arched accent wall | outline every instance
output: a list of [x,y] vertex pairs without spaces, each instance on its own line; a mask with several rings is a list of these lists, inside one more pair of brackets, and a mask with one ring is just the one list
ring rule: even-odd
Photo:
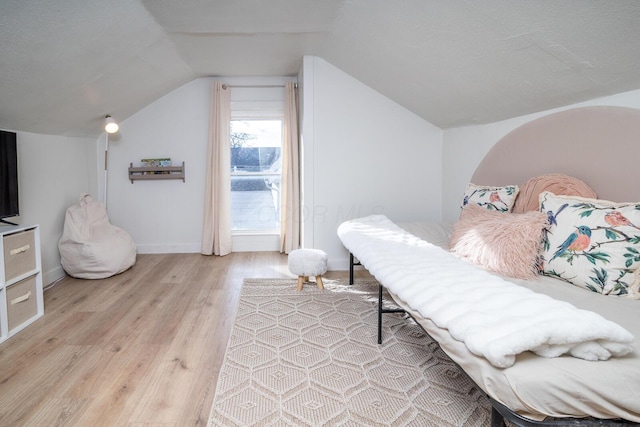
[[480,185],[495,185],[522,184],[532,177],[550,173],[561,173],[581,179],[597,192],[598,198],[621,202],[630,201],[640,201],[640,110],[624,107],[596,106],[572,109],[542,117],[532,121],[510,132],[492,147],[474,173],[471,182]]

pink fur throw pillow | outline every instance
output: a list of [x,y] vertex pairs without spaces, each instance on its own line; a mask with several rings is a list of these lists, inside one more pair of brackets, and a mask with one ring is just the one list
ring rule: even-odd
[[454,226],[450,240],[450,247],[452,252],[465,259],[489,270],[511,278],[534,279],[538,273],[538,259],[541,248],[543,229],[548,226],[547,214],[537,211],[533,211],[517,214],[492,211],[470,203],[462,210],[460,218]]

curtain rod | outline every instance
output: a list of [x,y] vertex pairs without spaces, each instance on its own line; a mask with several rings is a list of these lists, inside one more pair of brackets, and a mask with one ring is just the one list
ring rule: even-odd
[[[285,86],[284,84],[280,85],[237,85],[223,84],[222,87],[225,91],[228,88],[280,88],[280,87],[284,88]],[[297,88],[299,84],[295,83],[294,82],[294,87]]]

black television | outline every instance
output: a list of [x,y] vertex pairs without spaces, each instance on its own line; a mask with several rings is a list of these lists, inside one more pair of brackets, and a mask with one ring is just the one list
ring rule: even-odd
[[17,149],[17,133],[0,130],[0,222],[15,225],[17,225],[13,223],[4,219],[14,217],[19,215],[18,174]]

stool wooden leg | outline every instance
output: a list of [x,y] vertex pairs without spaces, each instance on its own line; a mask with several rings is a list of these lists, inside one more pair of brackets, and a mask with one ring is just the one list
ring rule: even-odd
[[304,280],[303,276],[298,276],[297,289],[299,291],[301,291],[303,288],[303,284]]
[[324,289],[322,278],[321,274],[315,277],[317,278],[316,279],[317,285],[319,289]]

